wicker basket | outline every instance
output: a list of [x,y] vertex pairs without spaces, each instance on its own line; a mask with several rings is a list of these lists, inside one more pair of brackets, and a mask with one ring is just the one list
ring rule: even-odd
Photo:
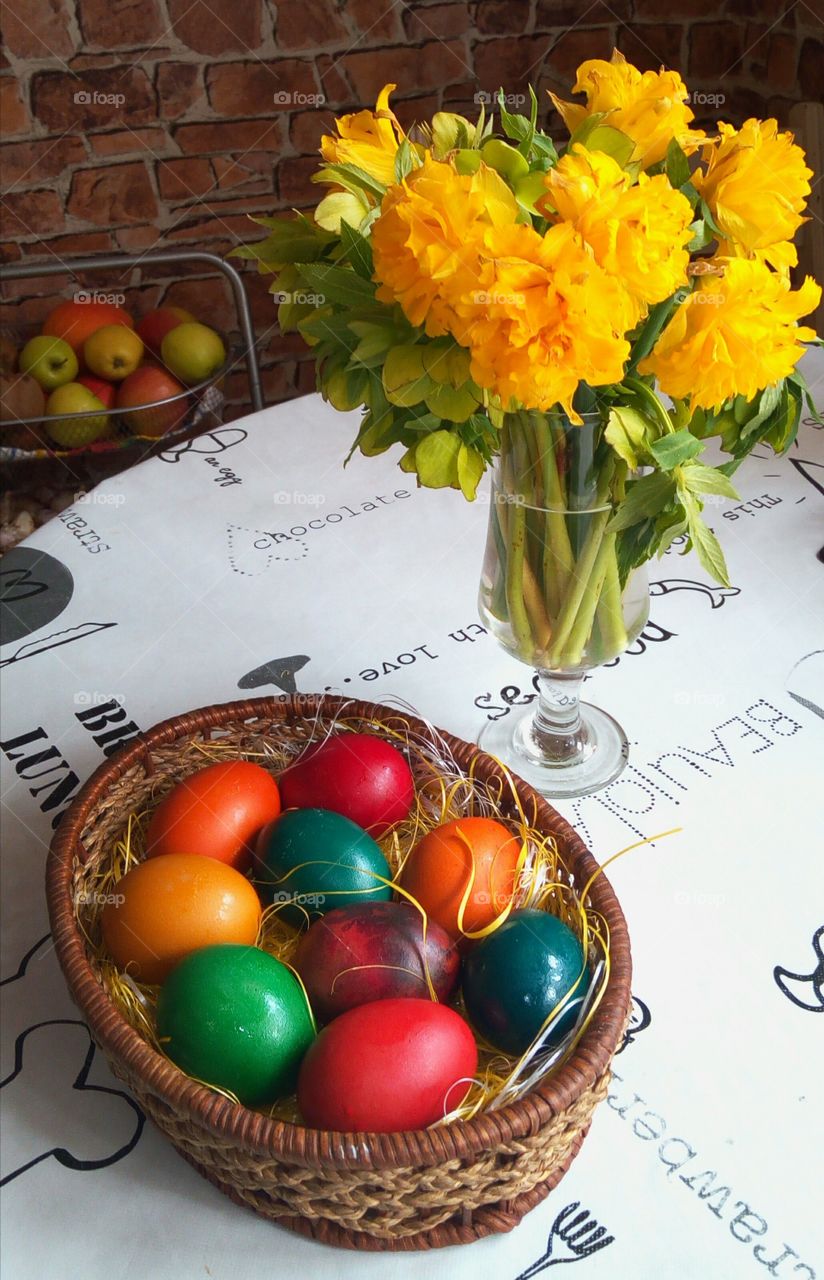
[[[600,875],[590,889],[589,902],[606,918],[610,929],[611,975],[603,1000],[572,1056],[541,1085],[520,1101],[468,1120],[426,1130],[387,1134],[340,1134],[281,1122],[235,1104],[190,1079],[142,1039],[112,1004],[96,971],[78,924],[74,900],[80,867],[110,849],[130,815],[161,782],[180,777],[179,745],[186,740],[218,737],[241,755],[262,739],[288,731],[311,736],[319,710],[332,716],[345,706],[347,723],[374,732],[373,718],[391,713],[373,703],[297,695],[216,705],[165,721],[146,733],[95,772],[66,813],[53,842],[47,868],[48,903],[57,953],[71,993],[116,1076],[128,1085],[149,1117],[193,1166],[232,1199],[289,1228],[329,1244],[371,1250],[410,1250],[464,1243],[511,1228],[558,1183],[583,1142],[594,1108],[607,1091],[610,1062],[623,1033],[630,1003],[630,949],[624,917],[608,881]],[[536,813],[536,827],[554,834],[579,888],[598,867],[570,825],[526,784],[518,782],[520,800]],[[443,733],[461,769],[474,760],[477,779],[494,781],[501,776],[500,766],[473,746]],[[422,721],[394,712],[420,735],[428,732]],[[517,815],[514,800],[505,799],[499,808],[503,818]]]

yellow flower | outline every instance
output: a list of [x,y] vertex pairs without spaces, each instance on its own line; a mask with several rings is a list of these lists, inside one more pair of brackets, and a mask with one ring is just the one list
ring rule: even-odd
[[320,148],[323,159],[328,163],[346,163],[355,165],[383,184],[388,185],[394,182],[394,161],[399,146],[405,134],[389,106],[389,97],[397,85],[390,84],[381,89],[374,112],[366,111],[345,115],[335,121],[339,136],[323,135]]
[[371,235],[378,300],[390,303],[399,302],[412,325],[423,326],[432,338],[453,331],[456,317],[453,300],[483,288],[478,247],[483,227],[495,223],[514,223],[518,207],[510,190],[494,171],[484,166],[474,175],[460,175],[448,164],[426,158],[422,166],[410,173],[404,183],[391,186],[383,200],[380,215],[373,226]]
[[688,244],[692,234],[689,228],[693,218],[690,202],[661,175],[651,177],[641,172],[637,182],[609,155],[576,145],[544,177],[547,194],[538,203],[538,207],[550,220],[571,222],[591,249],[597,262],[610,274],[619,278],[637,302],[636,322],[645,314],[646,306],[670,296],[678,287],[687,284]]
[[690,399],[691,405],[713,410],[739,394],[750,401],[759,391],[790,375],[804,351],[802,343],[815,339],[814,329],[796,324],[799,318],[817,308],[822,288],[809,276],[798,291],[792,291],[788,281],[757,259],[729,258],[716,261],[722,273],[699,276],[697,287],[675,313],[650,355],[638,365],[640,372],[655,375],[663,391],[675,399]]
[[684,82],[676,72],[666,70],[641,72],[626,61],[621,53],[615,50],[609,63],[599,59],[586,61],[579,67],[573,92],[586,94],[586,106],[562,101],[550,94],[571,133],[591,114],[606,113],[603,123],[618,129],[633,140],[635,148],[632,159],[646,169],[664,158],[670,141],[675,138],[686,152],[694,151],[704,136],[703,131],[691,131],[689,125],[695,115],[686,104],[688,95]]
[[703,157],[707,165],[706,174],[698,169],[693,178],[694,184],[708,205],[726,241],[723,248],[733,247],[736,254],[757,254],[782,270],[797,262],[796,250],[789,243],[803,220],[802,213],[809,195],[812,172],[806,165],[804,151],[795,144],[791,132],[779,132],[775,118],[763,122],[749,118],[739,131],[729,124],[719,123],[719,137],[703,146]]

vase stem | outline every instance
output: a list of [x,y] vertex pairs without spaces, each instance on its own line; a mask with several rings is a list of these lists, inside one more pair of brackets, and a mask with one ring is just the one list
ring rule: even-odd
[[539,699],[531,722],[530,731],[534,744],[547,759],[555,763],[572,763],[586,756],[588,748],[588,735],[580,714],[580,696],[584,672],[573,672],[560,673],[540,672],[538,676]]

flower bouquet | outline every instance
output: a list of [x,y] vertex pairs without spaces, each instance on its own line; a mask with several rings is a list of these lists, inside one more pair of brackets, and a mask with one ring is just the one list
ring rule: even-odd
[[[643,627],[648,610],[645,564],[681,537],[716,581],[729,583],[723,551],[701,514],[707,495],[737,498],[731,476],[758,443],[783,453],[793,442],[807,388],[796,364],[816,334],[797,322],[817,306],[822,290],[809,276],[796,290],[788,278],[811,176],[802,151],[774,120],[748,120],[740,130],[721,122],[712,136],[695,128],[684,81],[674,71],[640,72],[618,54],[581,65],[574,88],[585,103],[554,101],[571,135],[560,147],[538,125],[538,101],[530,90],[530,116],[509,113],[500,99],[498,130],[482,108],[477,122],[444,111],[406,133],[390,107],[391,84],[380,93],[376,109],[342,117],[321,145],[322,163],[314,179],[325,190],[312,216],[260,219],[269,235],[235,252],[272,274],[281,329],[299,331],[315,352],[319,389],[338,410],[366,409],[353,448],[370,457],[401,445],[400,467],[426,486],[458,488],[472,501],[485,468],[493,465],[492,498],[480,600],[481,616],[504,647],[540,672],[538,707],[516,726],[511,747],[520,771],[549,794],[582,794],[616,777],[626,758],[626,741],[614,720],[590,707],[582,717],[577,693],[585,672],[622,652]],[[702,455],[713,437],[725,458],[713,466]]]

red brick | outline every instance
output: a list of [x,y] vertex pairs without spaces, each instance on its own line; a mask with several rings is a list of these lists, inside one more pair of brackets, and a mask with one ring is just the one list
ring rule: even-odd
[[172,201],[186,201],[205,194],[215,186],[215,177],[209,160],[204,158],[192,158],[163,161],[157,165],[157,176],[159,192],[162,198]]
[[261,0],[237,0],[233,3],[217,5],[201,0],[169,0],[168,8],[175,35],[185,45],[196,52],[209,55],[251,52],[260,46],[262,39],[261,14]]
[[768,98],[765,103],[762,99],[761,118],[775,118],[781,127],[790,127],[790,112],[795,104],[795,100],[784,96],[775,95]]
[[[276,330],[267,339],[265,345],[261,346],[261,362],[283,361],[296,356],[303,356],[307,350],[307,345],[303,338],[297,333],[283,334]],[[266,297],[270,311],[275,307],[272,296],[268,291],[268,282],[265,277],[256,277],[267,290]]]
[[601,29],[587,31],[577,28],[564,33],[552,46],[543,64],[541,77],[536,77],[533,72],[533,79],[539,79],[542,88],[547,84],[555,91],[561,90],[565,96],[571,90],[579,64],[588,59],[610,59],[613,43],[608,31]]
[[525,4],[513,5],[510,0],[481,0],[476,11],[476,23],[478,31],[483,34],[506,35],[520,34],[525,30],[529,17],[529,7]]
[[305,107],[318,104],[311,100],[320,97],[320,87],[316,79],[311,61],[292,59],[279,59],[267,61],[224,63],[213,66],[207,71],[207,84],[211,105],[218,114],[225,117],[244,115],[269,116],[275,110],[284,110],[293,105]]
[[61,60],[71,55],[75,48],[74,39],[70,31],[68,6],[61,0],[26,0],[26,4],[4,5],[3,26],[4,42],[10,51],[18,57],[24,58]]
[[164,121],[176,120],[195,107],[205,106],[205,91],[203,83],[201,66],[191,63],[168,62],[158,65],[156,82],[159,114]]
[[53,298],[45,297],[35,298],[18,301],[0,306],[0,323],[22,328],[35,327],[38,331],[58,300],[56,294]]
[[86,46],[108,50],[115,47],[128,46],[150,46],[166,36],[166,24],[162,19],[157,0],[77,0],[78,18]]
[[[706,81],[716,75],[720,80],[730,73],[740,70],[742,56],[744,52],[742,28],[730,22],[698,24],[691,29],[690,41],[689,74],[699,76]],[[723,92],[723,84],[718,88]]]
[[561,28],[579,26],[584,29],[594,26],[629,20],[632,15],[632,0],[598,0],[584,5],[566,0],[537,0],[535,24],[535,30],[539,31],[548,28]]
[[190,154],[199,154],[219,152],[235,152],[263,148],[276,152],[282,147],[284,132],[281,119],[262,120],[256,119],[213,123],[181,125],[174,130],[174,139],[183,152]]
[[410,64],[414,61],[414,86],[420,90],[434,89],[465,80],[472,71],[466,48],[461,41],[433,41],[421,46],[413,53],[407,48],[388,48],[377,53],[370,51],[349,53],[346,59],[346,70],[358,101],[371,104],[375,102],[380,89],[387,83],[408,84],[410,77]]
[[326,106],[339,109],[343,106],[352,105],[355,101],[355,95],[345,75],[344,65],[345,59],[337,60],[328,55],[322,55],[316,59],[316,67]]
[[222,278],[188,279],[174,282],[167,289],[163,297],[163,304],[183,307],[197,317],[205,318],[207,322],[224,331],[233,327],[236,323],[234,308],[231,301],[228,283]]
[[[678,17],[693,18],[708,18],[716,16],[722,7],[718,0],[667,0],[666,7],[662,6],[661,0],[634,0],[635,18],[660,20],[663,16],[669,19]],[[759,7],[753,4],[753,0],[743,0],[746,16],[751,16],[754,8]]]
[[217,191],[231,190],[255,193],[273,192],[273,157],[271,153],[263,152],[250,152],[240,157],[216,157],[212,163],[217,180]]
[[[770,36],[768,45],[767,66],[767,81],[770,87],[777,90],[794,90],[797,82],[798,43],[793,36],[775,33]],[[819,49],[817,83],[820,83],[820,70],[824,62]]]
[[275,46],[280,51],[287,52],[310,49],[315,53],[319,43],[325,48],[334,47],[344,42],[351,43],[351,37],[339,15],[327,0],[288,0],[278,5],[275,34]]
[[23,239],[46,234],[52,234],[61,230],[64,223],[64,213],[61,201],[55,192],[49,189],[42,189],[19,193],[10,193],[2,198],[2,211],[3,231],[5,235]]
[[400,4],[376,3],[376,0],[347,0],[346,13],[357,35],[357,47],[362,48],[403,39],[403,31],[400,14],[402,8]]
[[99,156],[123,155],[133,153],[144,155],[148,152],[154,155],[162,152],[168,148],[168,137],[162,128],[143,128],[141,129],[130,129],[104,134],[98,134],[90,136],[90,142],[93,154]]
[[[61,133],[68,128],[78,132],[111,128],[116,125],[154,123],[156,119],[155,96],[145,71],[133,66],[125,70],[117,69],[86,71],[81,77],[61,72],[45,72],[34,74],[32,81],[33,114],[47,127]],[[93,99],[96,94],[106,98],[114,95],[124,100],[115,104]]]
[[162,234],[156,225],[149,224],[132,227],[120,228],[114,234],[118,249],[126,253],[139,253],[150,248],[156,244]]
[[7,263],[18,260],[21,256],[21,246],[14,242],[5,242],[0,245],[0,262]]
[[[525,92],[528,84],[536,80],[551,45],[551,38],[545,35],[534,37],[491,39],[475,49],[475,57],[478,91],[494,95],[501,86],[507,92]],[[592,33],[585,33],[588,47],[592,46]],[[578,37],[581,33],[574,30],[568,38]],[[550,60],[553,70],[556,68],[554,55]],[[590,56],[599,56],[595,52]]]
[[620,50],[631,63],[643,71],[649,70],[658,71],[662,66],[679,72],[683,71],[681,49],[684,27],[680,25],[641,25],[635,24],[631,27],[623,24],[618,30],[617,45]]
[[802,99],[817,100],[820,94],[821,86],[821,67],[824,60],[824,46],[820,40],[812,39],[805,39],[800,52],[798,73],[799,83]]
[[60,139],[6,144],[0,148],[0,166],[2,170],[4,184],[29,187],[60,175],[67,166],[83,163],[86,158],[84,146],[79,138],[67,136]]
[[284,362],[262,371],[262,380],[265,400],[270,405],[294,398],[296,394],[296,366],[290,362]]
[[[67,264],[65,273],[55,276],[49,275],[29,277],[22,279],[4,281],[3,288],[4,293],[7,298],[56,298],[66,287],[70,281],[70,269]],[[55,266],[55,258],[49,254],[47,260]],[[41,243],[37,248],[43,248]]]
[[72,216],[102,226],[121,223],[144,222],[155,218],[158,212],[156,201],[145,165],[139,162],[76,171],[73,177],[68,202],[68,211]]
[[334,134],[334,115],[327,111],[314,110],[305,112],[295,113],[290,120],[290,140],[293,150],[299,154],[316,153],[319,149],[321,137],[326,134]]
[[[47,241],[48,249],[59,257],[66,255],[88,256],[92,254],[109,252],[112,248],[112,239],[108,233],[100,231],[51,237]],[[28,255],[37,255],[43,252],[42,247],[42,241],[35,245],[24,246]],[[46,254],[46,258],[51,258],[51,254]]]
[[[447,39],[467,34],[471,26],[466,3],[444,3],[425,7],[417,10],[404,6],[403,18],[407,36],[410,41],[421,41],[430,40],[434,37]],[[528,11],[526,4],[519,6],[509,5],[510,11],[514,8],[520,8]],[[511,14],[516,26],[519,20],[516,14]]]
[[[431,94],[421,97],[400,101],[394,105],[397,116],[404,129],[409,130],[413,125],[430,121],[435,112],[441,109],[440,94]],[[447,94],[457,87],[452,86],[444,92],[444,109],[452,110],[453,106],[447,106]],[[477,107],[471,112],[473,120],[477,115]]]
[[[723,92],[725,101],[716,108],[710,108],[702,113],[699,122],[702,127],[706,128],[719,118],[739,126],[749,117],[763,118],[764,112],[764,95],[756,90],[738,86],[729,87],[725,86]],[[700,86],[700,90],[708,93],[719,92],[717,85]],[[700,109],[695,107],[697,117]]]
[[[201,243],[229,236],[231,246],[238,243],[249,243],[264,238],[266,233],[263,228],[253,222],[248,215],[230,215],[204,219],[202,210],[198,209],[198,220],[192,222],[182,221],[164,233],[164,239],[171,242],[193,242],[193,247],[198,248]],[[262,208],[261,213],[271,211]],[[212,251],[211,243],[208,248]]]
[[311,358],[298,362],[297,371],[297,394],[300,395],[312,394],[318,390],[317,383],[317,375],[314,362]]
[[310,178],[319,168],[318,158],[313,156],[308,157],[288,158],[281,161],[277,167],[277,178],[280,201],[293,205],[302,202],[316,203],[323,195],[317,184],[312,184]]
[[11,136],[28,133],[30,129],[30,118],[28,110],[22,98],[17,80],[11,75],[4,75],[0,80],[0,113],[4,135]]

